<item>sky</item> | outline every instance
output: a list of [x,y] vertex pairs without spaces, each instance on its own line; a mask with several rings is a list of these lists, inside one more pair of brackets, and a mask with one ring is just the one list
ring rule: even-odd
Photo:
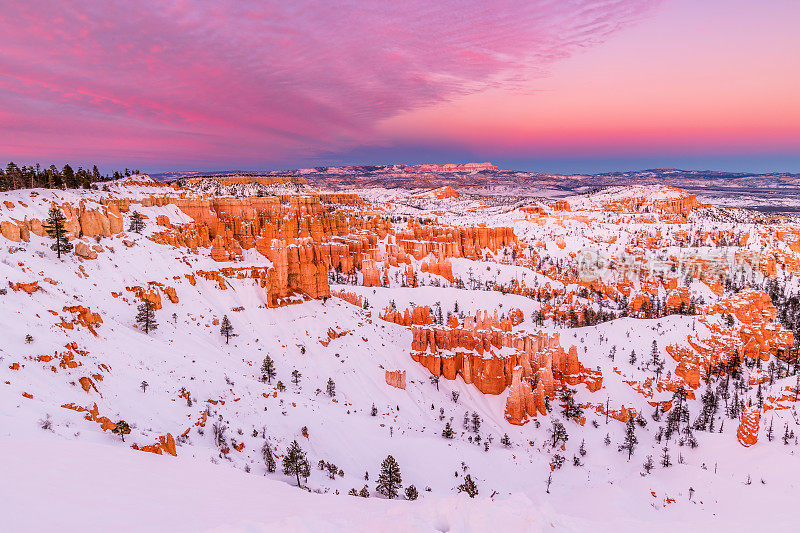
[[485,0],[292,2],[241,0],[141,0],[135,3],[88,0],[4,0],[0,14],[0,160],[98,166],[102,169],[139,168],[151,172],[170,170],[271,169],[350,164],[491,161],[505,168],[551,172],[599,172],[664,167],[762,172],[800,170],[800,0]]

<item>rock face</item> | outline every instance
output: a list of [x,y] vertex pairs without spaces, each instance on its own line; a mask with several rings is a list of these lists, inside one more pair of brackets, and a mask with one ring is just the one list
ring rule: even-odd
[[388,385],[401,389],[405,390],[406,386],[406,371],[385,371],[385,380]]
[[36,281],[28,283],[15,283],[9,282],[9,286],[12,290],[17,291],[22,290],[28,294],[32,294],[37,291],[42,289],[41,288]]
[[21,235],[19,226],[10,221],[2,221],[0,224],[0,233],[4,237],[14,242],[21,242]]
[[175,441],[171,433],[168,433],[164,436],[159,436],[159,441],[152,445],[139,446],[135,443],[131,447],[136,450],[154,453],[160,455],[165,453],[173,456],[177,456]]
[[[587,370],[580,363],[574,345],[566,353],[560,344],[558,335],[535,334],[529,335],[512,333],[511,319],[498,320],[496,315],[490,319],[485,311],[483,316],[466,317],[464,326],[459,328],[447,328],[429,325],[412,327],[412,358],[424,366],[434,375],[453,380],[459,374],[466,384],[471,384],[484,394],[500,394],[510,386],[506,409],[506,420],[513,424],[521,425],[527,422],[529,417],[547,413],[545,397],[554,400],[557,387],[584,383],[592,393],[602,388],[602,376],[600,372]],[[407,325],[415,321],[407,312],[402,315],[395,310],[386,310],[383,316],[391,321]],[[417,316],[416,320],[426,320]]]
[[86,243],[80,241],[75,244],[74,250],[74,254],[85,259],[96,259],[98,255],[97,256],[97,252],[90,248]]
[[376,247],[378,237],[386,234],[391,225],[389,221],[376,217],[354,217],[324,209],[322,201],[354,203],[359,199],[347,195],[285,196],[240,199],[228,198],[217,198],[205,200],[176,200],[176,205],[196,222],[193,227],[174,227],[156,237],[157,241],[169,244],[202,246],[211,243],[211,257],[217,261],[233,261],[241,259],[244,250],[253,248],[270,260],[272,266],[266,277],[269,306],[289,304],[296,295],[314,298],[329,297],[328,270],[332,268],[348,273],[361,266],[365,251]]
[[[114,204],[96,208],[87,208],[83,199],[77,206],[67,203],[52,206],[61,208],[65,216],[65,228],[70,238],[89,237],[99,236],[104,237],[120,234],[123,230],[123,218],[118,206]],[[11,221],[7,220],[0,222],[0,233],[4,237],[15,242],[29,241],[30,232],[43,238],[46,234],[40,219],[26,219],[22,221]]]
[[93,335],[97,336],[95,326],[104,323],[99,313],[93,313],[90,308],[78,305],[76,306],[64,307],[62,311],[72,313],[74,316],[73,323],[77,323],[88,329]]
[[749,447],[757,443],[760,417],[760,414],[757,408],[753,407],[746,407],[743,412],[737,431],[737,437],[740,443],[745,447]]
[[[706,370],[722,361],[727,361],[737,352],[741,355],[751,359],[759,359],[765,362],[772,357],[790,352],[795,342],[793,334],[775,321],[777,312],[766,293],[748,288],[702,308],[702,315],[697,320],[711,333],[710,337],[701,338],[696,335],[690,335],[685,343],[666,346],[667,353],[678,362],[674,375],[682,377],[690,388],[697,388]],[[732,315],[736,319],[732,328],[724,328],[708,318],[714,314]]]
[[452,266],[449,260],[440,256],[439,258],[423,262],[421,268],[422,272],[428,272],[432,274],[439,275],[451,282],[455,281],[452,271]]

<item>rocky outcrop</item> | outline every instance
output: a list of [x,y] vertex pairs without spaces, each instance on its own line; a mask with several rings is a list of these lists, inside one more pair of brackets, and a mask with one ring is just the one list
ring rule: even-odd
[[404,252],[419,260],[429,255],[444,258],[452,257],[457,258],[464,257],[477,260],[480,252],[487,250],[494,252],[505,246],[513,245],[517,240],[512,228],[504,227],[469,226],[465,227],[433,225],[422,225],[414,221],[409,221],[407,229],[396,233],[397,243]]
[[406,371],[385,371],[385,380],[388,385],[401,389],[405,390],[406,386]]
[[131,447],[136,450],[158,454],[158,455],[167,454],[174,456],[177,456],[175,441],[171,433],[168,433],[164,436],[159,436],[158,440],[155,444],[142,446],[141,447],[134,443]]
[[82,258],[91,260],[97,258],[98,256],[97,252],[91,248],[85,243],[80,241],[75,244],[74,250],[74,254]]
[[743,411],[737,431],[737,438],[742,445],[746,447],[749,447],[757,443],[758,437],[760,414],[756,407],[745,407]]
[[432,258],[422,263],[421,270],[423,272],[427,272],[432,274],[441,276],[451,282],[455,282],[452,271],[452,265],[449,259],[440,256],[436,259]]
[[4,237],[14,242],[21,242],[22,240],[19,226],[10,221],[0,221],[0,233]]
[[[766,293],[750,289],[746,289],[702,308],[702,316],[697,319],[711,335],[701,338],[696,335],[690,335],[684,343],[666,346],[667,353],[678,363],[674,374],[683,378],[689,387],[697,389],[707,369],[713,367],[722,361],[727,361],[737,352],[742,356],[767,362],[772,357],[787,353],[793,348],[795,340],[793,334],[781,326],[776,320],[777,312]],[[732,328],[722,327],[715,321],[709,320],[709,316],[717,314],[730,315],[735,318]]]
[[590,391],[597,391],[602,385],[602,376],[599,371],[593,371],[583,368],[578,359],[575,346],[566,352],[561,348],[558,335],[537,334],[533,335],[517,334],[492,327],[485,314],[479,321],[465,321],[465,328],[452,328],[412,326],[412,358],[427,368],[432,374],[452,380],[459,376],[468,384],[472,384],[484,394],[501,394],[507,387],[511,387],[507,401],[506,419],[513,424],[522,425],[532,416],[546,412],[544,397],[555,398],[556,389],[562,386],[584,383]]
[[331,291],[331,296],[341,299],[353,305],[363,308],[364,305],[362,297],[357,294],[345,291]]
[[63,309],[64,312],[68,312],[73,314],[73,324],[79,324],[87,328],[94,336],[98,335],[94,326],[104,323],[99,313],[93,313],[90,308],[78,305],[76,306],[65,306]]

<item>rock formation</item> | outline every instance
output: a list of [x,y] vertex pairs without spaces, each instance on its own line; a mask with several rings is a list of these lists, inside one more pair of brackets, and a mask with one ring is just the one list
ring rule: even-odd
[[404,390],[406,387],[406,371],[385,371],[385,380],[388,385]]

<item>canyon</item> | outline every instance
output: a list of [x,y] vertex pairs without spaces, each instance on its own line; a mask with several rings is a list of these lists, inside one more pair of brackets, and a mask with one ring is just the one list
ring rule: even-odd
[[[122,447],[140,453],[216,462],[221,467],[262,474],[264,448],[280,458],[291,440],[299,440],[315,460],[335,461],[349,475],[331,478],[312,472],[309,483],[318,491],[344,495],[392,449],[409,480],[440,495],[452,491],[453,470],[471,473],[491,495],[530,490],[530,476],[557,478],[555,490],[591,491],[615,481],[610,499],[632,489],[637,509],[692,509],[676,499],[686,490],[668,467],[698,476],[705,508],[718,509],[709,496],[718,487],[740,492],[743,478],[760,470],[750,458],[759,453],[778,459],[795,447],[798,355],[793,299],[800,277],[800,224],[787,217],[764,217],[710,205],[692,192],[666,185],[611,186],[588,194],[479,202],[459,188],[433,183],[425,190],[383,191],[321,187],[313,181],[319,170],[284,175],[195,177],[167,183],[136,175],[93,190],[21,190],[4,193],[0,206],[1,298],[12,312],[0,325],[12,333],[2,353],[2,398],[9,417],[32,426],[41,420],[65,439]],[[397,166],[390,171],[409,176],[498,173],[491,164]],[[46,230],[49,209],[59,208],[72,250],[58,260]],[[159,328],[146,332],[134,318],[142,303],[154,311]],[[643,458],[667,453],[676,465],[642,473]],[[632,461],[618,451],[630,430],[639,437]],[[275,362],[277,377],[267,379],[260,370],[267,355]],[[705,466],[723,463],[728,478],[713,477]],[[218,334],[225,319],[234,326],[232,338]],[[121,419],[130,425],[123,444],[116,427]],[[129,223],[134,212],[145,222],[139,233]],[[559,442],[555,423],[561,424],[569,438]],[[585,485],[588,471],[602,481]]]

